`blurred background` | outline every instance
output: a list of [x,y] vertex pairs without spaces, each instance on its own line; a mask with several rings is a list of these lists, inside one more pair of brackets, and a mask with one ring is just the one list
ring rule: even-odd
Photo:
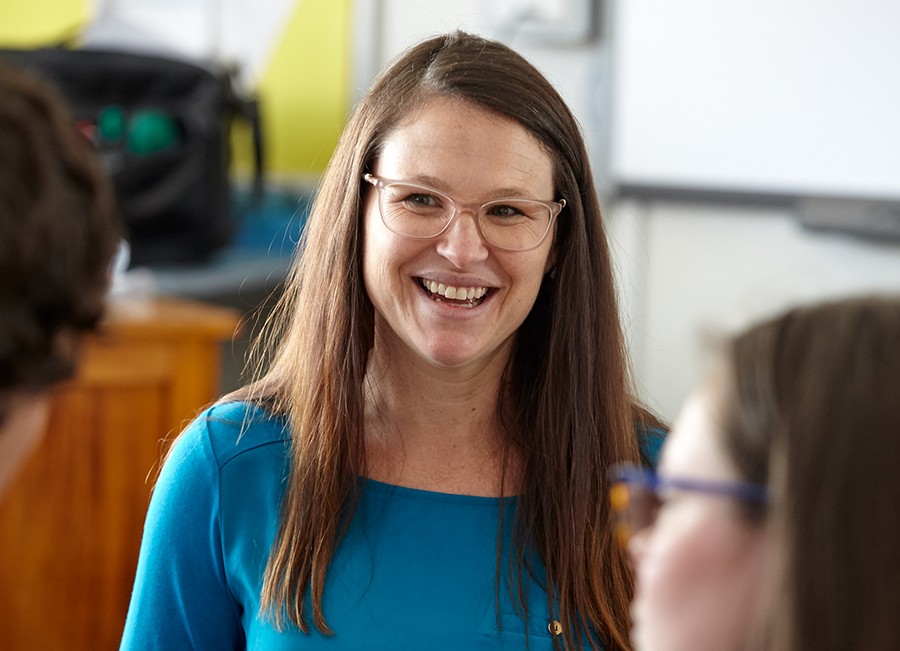
[[302,223],[303,214],[352,106],[384,66],[406,47],[431,34],[461,28],[503,40],[522,52],[556,84],[583,126],[605,208],[620,277],[623,317],[629,335],[637,385],[649,404],[671,419],[708,362],[716,339],[750,320],[797,302],[848,293],[900,289],[900,127],[895,116],[900,115],[900,6],[889,0],[794,0],[723,3],[712,0],[467,0],[253,0],[1,0],[0,48],[32,48],[57,44],[163,55],[230,70],[237,93],[257,100],[263,141],[266,191],[261,201],[252,202],[253,149],[247,121],[235,120],[232,129],[231,174],[235,228],[223,250],[198,265],[151,265],[155,291],[252,306],[276,287]]
[[100,151],[113,177],[130,226],[130,253],[120,258],[105,332],[86,344],[78,376],[59,392],[47,436],[0,506],[0,647],[11,649],[115,649],[121,635],[149,492],[167,443],[202,406],[240,385],[250,340],[277,299],[315,189],[352,107],[383,67],[408,46],[432,34],[460,28],[504,41],[526,56],[555,84],[579,120],[588,144],[611,244],[637,391],[651,408],[670,420],[714,359],[717,341],[749,323],[792,305],[851,294],[900,291],[900,4],[893,0],[454,0],[0,0],[0,56],[34,68],[64,88],[80,128]]

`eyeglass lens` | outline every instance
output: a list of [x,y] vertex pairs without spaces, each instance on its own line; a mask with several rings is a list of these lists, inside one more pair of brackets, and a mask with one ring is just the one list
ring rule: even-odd
[[[380,207],[386,226],[398,234],[416,238],[430,238],[441,233],[456,212],[457,206],[450,197],[414,184],[391,183],[382,187]],[[528,249],[538,245],[549,230],[553,215],[550,208],[541,202],[522,199],[504,199],[485,203],[481,206],[477,216],[482,234],[487,242],[498,247],[514,250]]]

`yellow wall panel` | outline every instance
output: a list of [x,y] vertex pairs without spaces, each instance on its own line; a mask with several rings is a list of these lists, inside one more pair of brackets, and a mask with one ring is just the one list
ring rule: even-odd
[[77,34],[92,13],[92,6],[89,0],[0,0],[0,46],[14,48],[28,48],[56,44]]
[[260,85],[263,126],[266,133],[267,165],[273,171],[319,172],[324,170],[337,142],[346,119],[349,106],[350,12],[351,0],[299,0],[295,11]]

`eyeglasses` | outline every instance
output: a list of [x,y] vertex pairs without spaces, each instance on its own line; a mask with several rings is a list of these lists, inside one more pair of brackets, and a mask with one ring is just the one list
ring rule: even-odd
[[377,188],[379,195],[379,208],[382,221],[388,229],[397,234],[414,239],[427,239],[439,236],[448,230],[455,217],[464,210],[474,213],[480,234],[487,243],[497,248],[514,251],[524,251],[536,248],[540,245],[550,230],[554,219],[566,204],[565,199],[553,202],[514,198],[502,198],[479,204],[459,204],[447,195],[433,188],[419,184],[377,177],[371,174],[364,174],[363,179]]
[[764,484],[679,478],[661,477],[652,472],[635,466],[625,465],[617,465],[610,469],[611,483],[609,496],[612,510],[616,517],[615,534],[620,544],[625,547],[632,536],[653,525],[661,507],[660,492],[668,490],[677,490],[701,493],[756,503],[768,503],[771,499],[770,489]]

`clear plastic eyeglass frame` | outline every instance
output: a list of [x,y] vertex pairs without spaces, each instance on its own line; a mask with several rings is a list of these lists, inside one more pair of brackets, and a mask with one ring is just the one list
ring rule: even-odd
[[[476,222],[480,235],[486,243],[497,248],[512,251],[525,251],[532,250],[540,246],[552,228],[555,219],[566,205],[565,199],[554,202],[517,198],[501,198],[478,204],[463,204],[454,200],[447,194],[429,186],[412,182],[378,177],[366,172],[362,179],[373,185],[379,193],[378,201],[379,213],[385,226],[396,234],[413,239],[430,239],[438,237],[447,232],[460,213],[470,212],[476,215]],[[445,202],[452,207],[449,218],[439,223],[441,227],[438,232],[421,235],[401,231],[385,215],[384,191],[392,186],[401,186],[421,191],[421,195],[438,199]],[[518,206],[540,207],[548,211],[549,219],[543,231],[535,241],[523,246],[508,246],[485,233],[483,222],[488,210],[492,207],[504,208]]]

